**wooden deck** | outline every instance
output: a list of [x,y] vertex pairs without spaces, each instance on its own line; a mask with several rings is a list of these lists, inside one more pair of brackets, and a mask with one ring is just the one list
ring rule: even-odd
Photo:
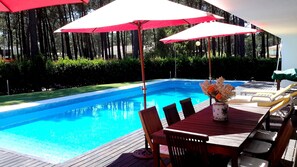
[[[144,134],[141,128],[123,137],[113,141],[105,145],[90,151],[89,152],[60,164],[51,164],[38,159],[39,158],[32,157],[14,152],[8,150],[4,150],[0,148],[0,167],[47,167],[51,166],[60,167],[72,167],[97,166],[95,167],[102,166],[118,167],[125,166],[140,166],[149,167],[153,166],[153,159],[138,159],[133,156],[133,151],[144,147]],[[291,139],[288,147],[285,152],[282,160],[282,164],[286,167],[290,167],[295,166],[297,142],[295,136],[295,139]],[[198,109],[203,108],[210,103],[207,101],[194,107]],[[162,122],[164,127],[168,126],[167,125],[165,118]],[[184,117],[180,112],[181,118]]]
[[55,165],[45,162],[44,162],[35,158],[25,155],[14,152],[1,149],[0,150],[0,166],[3,167],[30,167],[28,166],[35,167],[48,167],[53,166]]

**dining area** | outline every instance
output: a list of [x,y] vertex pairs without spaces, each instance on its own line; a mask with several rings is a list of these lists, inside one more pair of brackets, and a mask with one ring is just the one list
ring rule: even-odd
[[[292,105],[291,101],[284,103],[282,107],[277,109],[283,110],[289,106],[288,115],[280,124],[279,130],[275,133],[274,141],[266,141],[270,137],[259,138],[260,130],[265,130],[265,134],[270,134],[271,118],[271,107],[264,106],[259,106],[254,103],[238,104],[230,104],[228,110],[228,116],[227,120],[221,121],[215,120],[213,115],[212,104],[203,108],[195,108],[191,102],[191,98],[179,100],[183,111],[177,115],[176,104],[171,104],[163,108],[168,126],[163,127],[158,116],[158,112],[155,106],[143,110],[139,112],[140,117],[144,132],[153,154],[153,166],[206,166],[270,166],[278,166],[282,155],[294,131],[290,117],[294,107],[289,107]],[[179,116],[182,112],[183,118]],[[163,160],[167,160],[167,165]],[[274,154],[278,151],[278,155]]]

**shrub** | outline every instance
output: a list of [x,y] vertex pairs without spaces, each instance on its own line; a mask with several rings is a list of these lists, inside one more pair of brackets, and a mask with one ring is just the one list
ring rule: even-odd
[[[0,94],[6,94],[6,80],[9,80],[11,93],[18,93],[34,91],[40,91],[42,87],[49,88],[62,88],[89,85],[108,83],[139,81],[141,80],[141,70],[139,60],[131,58],[120,60],[108,60],[108,61],[100,59],[93,60],[83,59],[74,60],[66,59],[61,59],[57,61],[47,61],[37,56],[36,59],[29,61],[17,61],[7,64],[0,61]],[[222,76],[228,80],[249,80],[253,78],[256,80],[271,81],[271,76],[276,66],[276,59],[255,59],[231,57],[225,58],[212,58],[212,76],[214,79]],[[178,78],[201,79],[208,79],[208,58],[178,56],[176,60],[172,57],[168,58],[162,58],[158,57],[145,59],[145,70],[146,80],[164,78],[174,77],[175,69],[175,65],[176,63],[177,76]]]

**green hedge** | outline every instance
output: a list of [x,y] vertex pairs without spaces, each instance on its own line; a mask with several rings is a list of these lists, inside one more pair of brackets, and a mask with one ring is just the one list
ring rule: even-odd
[[[10,93],[18,93],[35,91],[39,91],[43,88],[62,88],[89,85],[108,83],[139,81],[141,80],[141,71],[140,64],[138,59],[110,60],[109,61],[101,60],[90,60],[84,59],[74,60],[62,59],[54,62],[52,61],[46,61],[39,57],[31,61],[17,61],[9,63],[0,62],[0,94],[7,94],[6,84],[6,80],[9,80]],[[267,81],[271,81],[271,76],[276,66],[276,59],[260,59],[238,58],[231,57],[233,58],[212,58],[212,76],[215,78],[222,76],[227,79],[232,80],[249,80],[252,78],[256,80]],[[176,62],[174,58],[162,58],[146,59],[145,62],[146,80],[154,79],[174,77],[175,63],[177,68],[177,78],[206,79],[208,78],[208,58],[188,57],[184,56],[182,57],[178,57]]]

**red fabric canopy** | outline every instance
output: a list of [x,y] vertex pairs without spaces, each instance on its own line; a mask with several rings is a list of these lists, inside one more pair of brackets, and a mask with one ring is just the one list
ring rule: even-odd
[[84,2],[88,4],[89,0],[0,0],[0,11],[5,12],[16,12],[24,10],[27,10],[31,9],[44,7],[48,6],[52,6],[65,4],[80,3]]

